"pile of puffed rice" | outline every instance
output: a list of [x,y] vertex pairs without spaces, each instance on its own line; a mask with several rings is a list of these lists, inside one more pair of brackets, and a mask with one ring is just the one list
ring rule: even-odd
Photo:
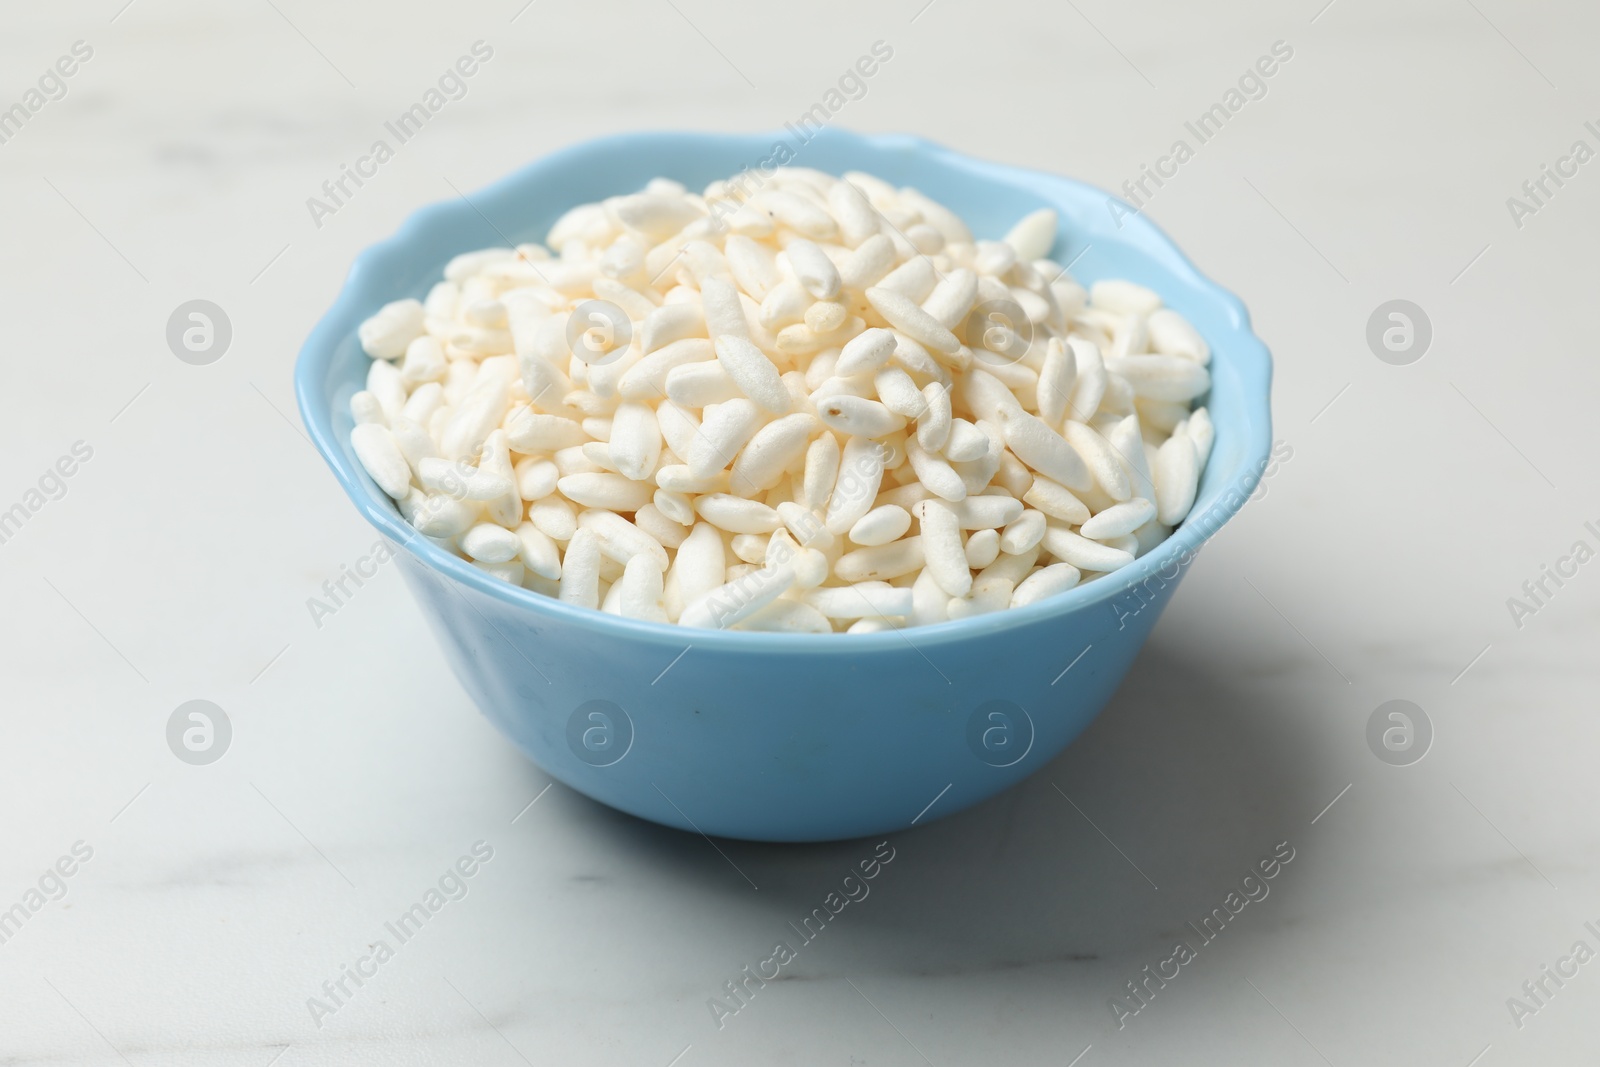
[[573,208],[552,227],[546,243],[471,252],[454,258],[426,299],[391,302],[360,326],[359,342],[373,360],[365,388],[351,399],[353,449],[369,474],[421,534],[497,578],[575,605],[644,620],[740,630],[859,633],[942,622],[1036,602],[1118,569],[1163,540],[1188,512],[1214,436],[1207,410],[1189,405],[1209,389],[1208,344],[1152,291],[1126,281],[1100,281],[1086,291],[1047,255],[1058,237],[1055,211],[1026,215],[1001,241],[976,240],[959,217],[922,194],[866,174],[787,168],[713,183],[699,195],[663,178],[638,193]]

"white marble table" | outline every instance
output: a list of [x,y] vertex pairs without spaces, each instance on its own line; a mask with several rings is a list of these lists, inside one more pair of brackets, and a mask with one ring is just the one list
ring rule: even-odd
[[[0,150],[0,304],[8,327],[0,413],[0,510],[25,502],[28,519],[1,544],[0,909],[22,904],[0,949],[0,1062],[22,1064],[909,1064],[1579,1065],[1600,1057],[1600,964],[1570,958],[1574,941],[1600,949],[1594,656],[1600,564],[1583,566],[1519,621],[1506,603],[1600,525],[1592,424],[1600,164],[1588,163],[1516,221],[1506,202],[1600,119],[1591,55],[1600,14],[1571,1],[1523,10],[1503,0],[1194,5],[1149,2],[816,4],[761,10],[716,0],[598,4],[480,0],[446,5],[99,0],[5,11],[0,108],[82,40],[94,53]],[[456,685],[391,567],[318,628],[305,602],[373,542],[299,432],[288,379],[293,355],[356,253],[418,204],[479,186],[546,150],[601,132],[655,127],[773,128],[803,112],[877,39],[895,56],[836,120],[859,130],[913,130],[982,156],[1072,173],[1111,188],[1137,177],[1279,40],[1294,54],[1150,201],[1149,210],[1211,274],[1243,295],[1277,358],[1276,432],[1293,455],[1200,559],[1127,683],[1083,740],[1023,786],[971,812],[901,835],[874,889],[719,1028],[706,1005],[872,851],[867,843],[789,848],[723,843],[755,890],[705,841],[619,816],[546,780],[492,731]],[[318,228],[304,202],[480,38],[494,53],[455,101]],[[173,308],[199,297],[223,306],[235,331],[226,357],[208,367],[181,364],[163,338]],[[165,743],[168,716],[192,698],[224,707],[234,736],[220,763],[186,766]],[[1368,717],[1392,698],[1420,705],[1435,735],[1426,760],[1394,767],[1368,749]],[[1424,307],[1434,339],[1420,362],[1388,366],[1367,348],[1368,316],[1392,298]],[[1161,963],[1280,841],[1295,857],[1188,963]],[[385,927],[482,841],[468,891],[402,944]],[[318,1020],[306,1003],[382,939],[395,951]],[[1178,972],[1136,1015],[1108,1006],[1147,966]],[[82,441],[60,500],[27,493]]]

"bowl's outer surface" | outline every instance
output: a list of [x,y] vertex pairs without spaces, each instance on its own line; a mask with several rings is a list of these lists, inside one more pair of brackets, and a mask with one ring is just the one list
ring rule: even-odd
[[[888,832],[953,813],[1002,790],[1045,764],[1084,729],[1117,688],[1198,547],[1245,502],[1268,462],[1270,359],[1239,300],[1203,277],[1154,225],[1123,210],[1120,228],[1106,193],[1068,179],[972,160],[910,136],[866,137],[827,129],[799,147],[794,135],[637,134],[591,142],[553,155],[468,198],[421,210],[393,238],[362,253],[336,303],[308,339],[296,368],[296,397],[313,440],[362,514],[402,549],[400,566],[464,686],[497,727],[552,776],[604,803],[662,824],[716,835],[772,841],[828,840]],[[1051,254],[1084,282],[1116,276],[1148,285],[1193,322],[1214,348],[1209,406],[1217,436],[1191,517],[1166,542],[1119,573],[1026,608],[932,627],[872,635],[786,635],[692,630],[618,618],[571,607],[493,579],[415,534],[358,465],[349,443],[348,398],[363,385],[368,361],[354,337],[359,323],[389,299],[423,295],[451,256],[474,248],[540,239],[559,215],[574,205],[636,190],[652,177],[668,175],[694,188],[772,159],[780,142],[797,164],[836,173],[860,169],[921,190],[965,217],[978,237],[999,237],[1024,213],[1049,205],[1061,215],[1061,236]]]
[[[969,806],[1036,771],[1088,726],[1122,680],[1176,582],[1119,631],[1113,612],[1077,612],[1015,632],[995,633],[921,650],[915,639],[868,654],[816,654],[696,646],[689,631],[673,643],[623,644],[516,609],[456,583],[402,552],[400,565],[463,684],[481,710],[537,764],[573,788],[635,815],[708,834],[773,841],[849,838],[901,829]],[[590,731],[591,759],[615,764],[598,767],[577,758],[568,722],[579,708],[579,731]]]

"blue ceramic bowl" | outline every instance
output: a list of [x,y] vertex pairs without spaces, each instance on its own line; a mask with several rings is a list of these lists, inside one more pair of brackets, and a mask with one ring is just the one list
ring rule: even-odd
[[[1239,300],[1202,276],[1166,236],[1142,216],[1113,218],[1107,193],[1069,179],[975,160],[910,136],[864,136],[827,129],[801,145],[792,135],[636,134],[598,140],[554,153],[477,194],[419,210],[396,235],[359,256],[337,301],[308,338],[296,367],[296,390],[304,425],[353,503],[382,534],[400,545],[399,564],[463,686],[494,724],[548,774],[605,804],[653,821],[706,834],[771,841],[816,841],[885,833],[951,814],[1005,789],[1045,764],[1089,725],[1126,673],[1194,553],[1244,503],[1268,460],[1270,359]],[[1192,321],[1212,346],[1214,445],[1191,516],[1166,542],[1122,571],[1025,608],[924,628],[870,635],[795,635],[691,630],[579,609],[493,579],[416,535],[357,463],[349,442],[348,399],[363,384],[368,362],[355,339],[358,324],[388,300],[425,294],[451,255],[481,247],[542,238],[555,219],[573,205],[635,190],[661,174],[693,187],[788,155],[797,164],[836,173],[857,168],[919,189],[958,212],[980,237],[998,237],[1026,212],[1048,205],[1059,212],[1062,230],[1052,254],[1083,281],[1120,276],[1150,286]]]

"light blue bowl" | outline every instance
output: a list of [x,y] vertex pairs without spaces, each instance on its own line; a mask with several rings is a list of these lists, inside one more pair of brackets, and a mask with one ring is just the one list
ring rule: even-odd
[[[1239,299],[1204,278],[1166,236],[1142,216],[1114,222],[1106,193],[1073,180],[970,159],[912,136],[860,136],[828,129],[801,146],[789,135],[641,134],[612,137],[560,151],[469,197],[433,205],[413,214],[397,235],[359,256],[338,299],[307,340],[296,367],[297,402],[311,437],[357,508],[387,538],[404,546],[397,560],[459,679],[485,714],[530,758],[555,778],[605,804],[659,823],[713,835],[772,841],[817,841],[891,832],[957,812],[1012,785],[1045,764],[1089,725],[1127,672],[1195,550],[1243,504],[1268,460],[1270,359]],[[1059,211],[1062,231],[1052,255],[1083,281],[1119,276],[1150,286],[1193,322],[1212,346],[1214,446],[1192,515],[1169,540],[1122,571],[1032,606],[936,626],[870,635],[793,635],[692,630],[582,610],[495,580],[415,534],[358,464],[349,445],[348,399],[363,383],[368,363],[356,340],[357,324],[390,299],[424,295],[450,257],[469,249],[542,238],[555,219],[573,205],[633,191],[660,174],[696,187],[770,159],[781,142],[801,165],[836,173],[857,168],[919,189],[963,215],[979,237],[1000,237],[1021,215],[1045,205]]]

